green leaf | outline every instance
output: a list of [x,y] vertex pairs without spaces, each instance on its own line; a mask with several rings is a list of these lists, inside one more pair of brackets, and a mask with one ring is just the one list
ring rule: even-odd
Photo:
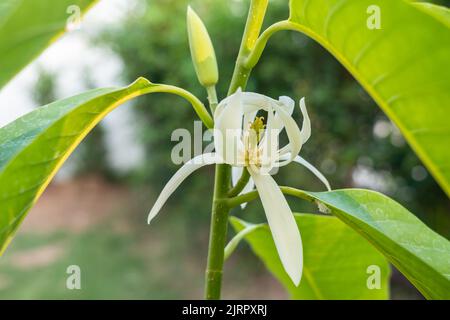
[[129,86],[122,88],[115,88],[97,89],[55,102],[35,110],[0,129],[0,254],[4,251],[11,238],[28,211],[38,199],[57,171],[75,148],[96,124],[117,106],[132,98],[146,93],[163,92],[176,94],[188,100],[193,106],[203,121],[211,128],[212,122],[203,104],[196,98],[186,91],[172,86],[157,84],[153,84],[142,77]]
[[329,210],[337,217],[362,235],[390,260],[426,298],[435,299],[450,299],[450,242],[430,229],[415,216],[402,206],[388,197],[374,191],[355,189],[348,189],[317,193],[302,191],[287,187],[282,187],[283,193],[320,203],[321,210]]
[[[390,270],[386,259],[379,253],[366,241],[350,228],[334,217],[309,214],[294,214],[301,234],[303,245],[304,262],[303,275],[299,287],[295,287],[282,266],[269,229],[267,225],[258,228],[246,235],[246,239],[255,253],[265,264],[270,271],[283,285],[288,291],[293,299],[387,299],[389,295],[389,280]],[[367,284],[371,282],[372,268],[378,268],[380,272],[380,289],[369,289]],[[231,223],[237,232],[251,225],[232,216]]]
[[[448,67],[450,52],[450,22],[448,10],[437,6],[415,5],[402,0],[291,0],[289,24],[283,29],[293,29],[304,33],[318,42],[338,59],[362,85],[388,116],[399,128],[411,146],[445,191],[450,195],[450,122],[447,117],[450,112],[450,73]],[[380,9],[381,29],[369,29],[366,22],[374,13],[367,8],[375,4]]]
[[414,2],[416,3],[411,3],[419,9],[431,15],[432,15],[441,21],[449,27],[450,27],[450,9],[445,7],[423,2]]
[[71,14],[76,14],[79,12],[68,10],[69,6],[78,6],[81,14],[97,1],[94,0],[2,0],[0,4],[0,88],[13,78],[17,73],[35,58],[48,46],[60,36],[65,30],[66,24]]

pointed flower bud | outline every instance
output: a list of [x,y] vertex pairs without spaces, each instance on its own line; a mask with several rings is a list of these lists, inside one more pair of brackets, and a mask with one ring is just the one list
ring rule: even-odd
[[205,87],[214,86],[218,80],[218,68],[214,49],[210,38],[206,28],[199,16],[188,6],[187,15],[187,23],[189,42],[192,60],[200,83]]

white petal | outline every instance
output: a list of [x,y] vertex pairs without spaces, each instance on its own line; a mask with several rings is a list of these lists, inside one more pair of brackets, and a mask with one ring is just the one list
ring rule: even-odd
[[[295,107],[295,104],[294,100],[289,97],[285,96],[281,96],[280,95],[279,100],[282,109],[285,110],[288,115],[292,116],[293,111]],[[280,131],[284,128],[284,124],[279,115],[276,112],[273,127],[279,129]]]
[[[324,184],[328,191],[331,191],[330,183],[327,179],[317,168],[302,157],[298,155],[294,158],[294,160],[293,161],[304,166],[306,168],[312,173]],[[292,156],[288,153],[279,158],[281,159],[286,158],[284,159],[288,159]]]
[[280,259],[285,270],[296,286],[300,283],[303,265],[303,254],[301,236],[294,217],[285,198],[273,178],[269,175],[262,175],[258,174],[251,169],[250,172],[257,188],[261,201],[263,205],[268,222]]
[[277,128],[272,128],[275,121],[275,116],[274,112],[273,105],[270,105],[267,111],[268,113],[266,129],[264,130],[264,134],[259,144],[259,148],[261,152],[261,164],[259,172],[267,174],[277,165],[277,161],[279,146],[279,136],[280,130]]
[[243,103],[250,107],[252,106],[258,108],[258,110],[267,110],[267,109],[269,105],[277,102],[277,101],[267,96],[258,93],[250,92],[244,92],[243,95]]
[[[310,138],[311,134],[311,127],[309,115],[308,115],[305,103],[305,98],[302,98],[299,103],[303,118],[302,128],[300,132],[300,137],[299,137],[301,145],[305,144],[308,139]],[[288,145],[282,148],[279,153],[281,156],[286,154],[289,153],[291,154],[290,158],[287,158],[284,162],[280,162],[279,165],[280,167],[289,163],[294,159],[292,158],[300,152],[296,152],[293,147],[289,143]],[[297,136],[294,137],[297,138]]]
[[301,131],[292,117],[284,111],[281,107],[274,105],[274,108],[282,121],[283,121],[287,135],[289,140],[289,144],[281,149],[279,154],[284,154],[290,151],[291,158],[285,161],[285,163],[280,163],[281,166],[287,164],[294,159],[295,156],[300,152],[302,144]]
[[328,191],[332,191],[331,190],[330,184],[325,176],[315,167],[310,163],[300,156],[298,154],[294,159],[294,161],[302,165],[306,168],[312,173],[324,184]]
[[232,169],[232,185],[235,186],[238,181],[239,180],[241,176],[243,171],[243,167],[237,167],[233,166]]
[[[230,101],[234,99],[233,98],[234,94],[227,97],[220,101],[220,102],[216,108],[216,109],[213,116],[214,116],[214,120],[215,119],[219,118],[221,114]],[[241,93],[242,91],[240,87],[236,90],[236,93]]]
[[310,138],[311,134],[311,125],[309,116],[307,112],[305,101],[305,100],[304,96],[300,101],[300,109],[303,117],[302,130],[301,128],[302,144],[304,144]]
[[[244,167],[232,167],[232,184],[234,187],[241,176],[244,169]],[[241,194],[243,194],[252,191],[254,188],[254,183],[252,178],[250,177],[248,182],[240,193]],[[243,209],[246,207],[247,203],[242,203],[241,206],[242,210]]]
[[244,113],[243,126],[243,130],[245,130],[248,128],[249,124],[253,123],[257,114],[258,110],[256,110],[253,108],[250,109],[252,110],[245,110],[250,108],[244,108]]
[[242,132],[243,110],[242,98],[243,93],[239,90],[238,91],[220,103],[215,114],[214,140],[216,153],[225,163],[232,164],[237,164],[239,151],[243,149],[241,138]]
[[244,119],[243,123],[244,127],[243,129],[245,130],[250,122],[253,122],[259,110],[263,110],[267,111],[268,107],[275,101],[271,98],[258,93],[248,92],[242,92],[242,96],[244,115]]
[[280,96],[279,98],[279,102],[283,104],[283,108],[285,109],[286,113],[292,116],[293,111],[295,107],[295,101],[289,97],[287,96]]
[[271,120],[270,118],[271,110],[276,109],[277,106],[281,109],[285,111],[285,114],[291,116],[293,112],[295,106],[295,102],[290,97],[284,96],[280,96],[278,102],[272,99],[268,101],[272,102],[265,110],[270,114],[267,120],[267,124],[266,128],[278,132],[272,136],[278,136],[285,127],[285,124],[281,115],[276,111]]
[[196,170],[206,165],[217,163],[215,153],[208,153],[210,154],[205,154],[195,157],[182,166],[172,177],[163,189],[155,203],[148,216],[148,224],[156,216],[164,204],[171,195],[186,178],[192,173]]
[[[253,191],[255,186],[254,182],[252,178],[250,178],[247,184],[243,189],[241,193],[242,194],[247,193]],[[245,208],[247,205],[247,203],[243,203],[239,206],[241,206],[241,209],[245,209]]]

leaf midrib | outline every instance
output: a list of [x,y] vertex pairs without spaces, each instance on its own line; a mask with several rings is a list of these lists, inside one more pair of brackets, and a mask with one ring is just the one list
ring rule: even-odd
[[[332,43],[305,24],[303,24],[291,20],[293,16],[290,16],[288,20],[286,20],[292,30],[300,32],[310,37],[320,44],[330,52],[355,78],[367,91],[386,114],[389,118],[393,120],[406,138],[409,144],[419,157],[430,170],[435,179],[442,187],[449,197],[450,195],[450,184],[447,180],[443,172],[438,165],[437,166],[417,142],[413,134],[410,133],[395,114],[393,111],[391,111],[387,102],[362,75],[351,63],[346,57],[337,50]],[[416,10],[431,18],[439,24],[444,24],[440,20],[428,14],[421,10]],[[307,16],[305,11],[304,16],[305,23],[309,24]],[[409,2],[403,1],[407,5],[411,5]]]

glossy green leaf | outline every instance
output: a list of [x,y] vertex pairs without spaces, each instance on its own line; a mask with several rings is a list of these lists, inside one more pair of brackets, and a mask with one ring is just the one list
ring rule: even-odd
[[[450,123],[448,119],[450,112],[450,73],[448,69],[450,53],[450,34],[448,10],[442,7],[414,4],[401,0],[290,0],[290,19],[283,29],[290,29],[302,32],[317,41],[340,61],[362,85],[388,116],[399,128],[411,146],[445,191],[450,195]],[[373,29],[373,22],[379,9],[380,29]]]
[[178,95],[189,101],[202,119],[208,126],[212,127],[212,121],[203,104],[185,90],[167,85],[153,84],[142,77],[129,86],[122,88],[115,88],[97,89],[55,102],[35,110],[0,129],[0,254],[4,251],[11,238],[28,211],[37,200],[58,170],[74,149],[98,122],[117,106],[134,97],[147,93],[164,92]]
[[[295,287],[283,268],[275,247],[270,231],[267,225],[258,228],[248,234],[245,238],[255,253],[264,263],[270,271],[283,285],[288,291],[293,299],[387,299],[389,295],[389,280],[390,270],[386,259],[358,234],[335,217],[309,214],[295,214],[296,220],[302,237],[304,256],[304,264],[303,275],[299,287]],[[240,231],[250,224],[239,219],[232,217],[231,222],[236,231]],[[379,289],[373,287],[373,277],[379,276]]]
[[449,27],[450,27],[450,10],[449,8],[424,2],[413,2],[415,3],[411,3],[419,9],[433,16],[441,21]]
[[75,15],[82,14],[92,5],[97,1],[95,0],[2,0],[0,3],[0,88],[2,87],[65,31],[67,22],[70,17],[77,18]]
[[322,211],[330,211],[337,217],[362,235],[390,260],[426,298],[437,299],[450,299],[450,242],[430,229],[415,216],[402,206],[393,200],[377,192],[357,189],[348,189],[317,193],[302,191],[293,188],[283,187],[283,193],[314,201],[319,204]]

